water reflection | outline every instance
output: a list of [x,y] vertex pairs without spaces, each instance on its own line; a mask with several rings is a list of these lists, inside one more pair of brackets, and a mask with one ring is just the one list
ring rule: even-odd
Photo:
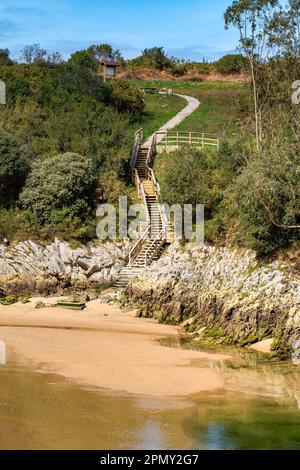
[[150,397],[125,396],[97,390],[86,390],[53,374],[38,374],[28,368],[20,367],[17,363],[0,367],[0,449],[192,449],[300,449],[300,414],[298,408],[300,387],[298,369],[290,365],[266,362],[265,358],[251,352],[245,356],[235,357],[231,361],[213,362],[207,361],[205,366],[218,367],[226,377],[226,389],[213,392],[205,392],[183,401],[154,399]]
[[270,397],[287,402],[295,403],[300,411],[300,367],[287,362],[283,362],[273,359],[269,356],[249,349],[233,348],[203,344],[187,340],[183,338],[170,337],[158,340],[163,346],[190,349],[211,352],[219,352],[232,355],[231,359],[217,361],[206,358],[192,362],[203,367],[208,367],[221,372],[225,379],[225,389],[259,396]]

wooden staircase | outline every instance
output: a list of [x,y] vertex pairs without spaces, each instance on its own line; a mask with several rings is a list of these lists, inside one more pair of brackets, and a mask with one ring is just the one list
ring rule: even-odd
[[132,278],[139,275],[145,267],[155,260],[158,259],[167,240],[166,228],[167,224],[164,222],[158,198],[159,192],[159,186],[155,178],[153,171],[149,166],[153,159],[155,152],[155,145],[154,136],[151,143],[146,146],[142,144],[143,136],[141,130],[136,133],[136,137],[131,162],[132,175],[133,181],[137,187],[139,197],[146,209],[148,223],[146,229],[130,252],[128,264],[120,271],[118,279],[115,284],[115,287],[126,287]]

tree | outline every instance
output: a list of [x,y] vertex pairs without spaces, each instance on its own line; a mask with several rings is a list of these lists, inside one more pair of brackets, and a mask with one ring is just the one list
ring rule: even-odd
[[31,45],[26,45],[21,52],[21,56],[20,60],[27,64],[39,63],[43,63],[47,61],[46,60],[47,53],[46,49],[41,48],[39,44],[35,44]]
[[112,85],[112,89],[111,98],[112,102],[115,106],[120,112],[128,112],[136,115],[140,113],[144,110],[144,103],[142,95],[140,91],[134,86],[127,82],[122,80],[123,81],[115,81]]
[[210,166],[209,157],[200,151],[187,147],[171,153],[164,156],[165,163],[159,173],[159,180],[161,184],[161,198],[164,203],[173,204],[190,204],[194,205],[204,203],[208,211],[211,208],[217,194],[214,187],[214,176],[212,168]]
[[240,36],[239,41],[239,47],[248,59],[250,68],[252,82],[255,124],[255,132],[257,149],[260,148],[262,140],[262,109],[265,101],[265,97],[261,96],[257,77],[259,67],[268,57],[272,47],[272,43],[271,39],[273,33],[272,24],[274,17],[280,10],[278,0],[236,0],[228,8],[224,15],[226,30],[231,26],[237,27]]
[[151,48],[147,48],[142,51],[141,56],[137,57],[137,58],[132,60],[132,63],[140,66],[158,69],[158,70],[162,70],[172,65],[172,61],[166,55],[163,47],[155,47]]
[[244,56],[240,54],[226,54],[215,63],[216,70],[223,75],[236,74],[240,74],[244,72],[246,68],[246,60]]
[[259,155],[252,158],[236,181],[236,185],[234,189],[240,214],[240,219],[247,243],[261,255],[267,254],[279,248],[288,246],[295,239],[299,239],[300,223],[300,210],[299,206],[300,194],[300,144],[299,133],[292,134],[289,130],[278,130],[278,134],[269,145],[262,150],[262,159]]
[[7,132],[2,128],[0,126],[0,206],[4,203],[10,203],[11,201],[16,195],[22,183],[24,174],[24,162],[22,161],[20,147],[19,143],[15,137]]
[[281,49],[283,53],[287,53],[294,57],[299,58],[300,52],[300,0],[288,0],[287,4],[282,8],[280,12],[274,16],[272,23],[273,33],[271,41]]
[[76,216],[83,217],[87,212],[89,205],[89,201],[95,188],[96,179],[94,175],[92,162],[90,159],[74,153],[65,153],[53,157],[49,157],[44,160],[36,160],[33,165],[25,186],[20,196],[20,200],[24,208],[32,212],[35,216],[40,224],[48,222],[57,223],[62,221],[65,217],[72,216]]
[[14,63],[12,59],[10,59],[10,53],[8,49],[0,49],[0,66],[5,65],[3,66],[12,65]]
[[113,47],[109,44],[103,43],[105,44],[94,45],[90,46],[87,51],[92,54],[94,58],[101,62],[103,60],[115,60],[122,61],[124,60],[121,53],[119,49],[113,49]]
[[47,57],[47,62],[51,64],[61,64],[63,61],[62,55],[58,52],[53,52],[55,53],[49,53]]
[[82,50],[76,52],[72,54],[68,61],[68,63],[82,69],[90,70],[95,72],[99,69],[99,64],[97,60],[90,51],[86,50]]

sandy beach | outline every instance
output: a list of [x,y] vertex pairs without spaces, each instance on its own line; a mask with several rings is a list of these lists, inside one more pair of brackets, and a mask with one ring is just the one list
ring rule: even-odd
[[[6,342],[9,363],[11,353],[17,356],[18,360],[31,365],[36,370],[42,372],[53,372],[84,385],[89,385],[120,392],[161,396],[185,396],[205,390],[210,390],[223,387],[223,378],[219,373],[207,367],[201,366],[201,359],[222,360],[228,356],[163,347],[155,339],[178,334],[176,327],[158,324],[150,319],[137,319],[134,311],[125,313],[115,306],[104,304],[97,300],[89,302],[86,309],[82,311],[67,310],[55,307],[36,309],[35,304],[42,299],[34,298],[27,304],[16,303],[10,306],[0,306],[0,339]],[[52,298],[45,301],[54,304],[57,300]]]

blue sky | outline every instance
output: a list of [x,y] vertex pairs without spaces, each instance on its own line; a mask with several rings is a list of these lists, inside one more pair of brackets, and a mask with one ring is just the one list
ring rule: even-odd
[[0,48],[9,48],[14,58],[19,58],[22,47],[26,44],[38,43],[52,52],[58,50],[66,57],[74,51],[84,48],[93,43],[110,42],[113,46],[121,49],[126,58],[136,56],[144,47],[163,46],[169,54],[188,59],[216,58],[228,52],[234,52],[237,42],[237,35],[235,31],[224,31],[223,13],[231,0],[102,0],[46,0],[42,1],[32,0],[23,1],[17,0],[0,0]]

